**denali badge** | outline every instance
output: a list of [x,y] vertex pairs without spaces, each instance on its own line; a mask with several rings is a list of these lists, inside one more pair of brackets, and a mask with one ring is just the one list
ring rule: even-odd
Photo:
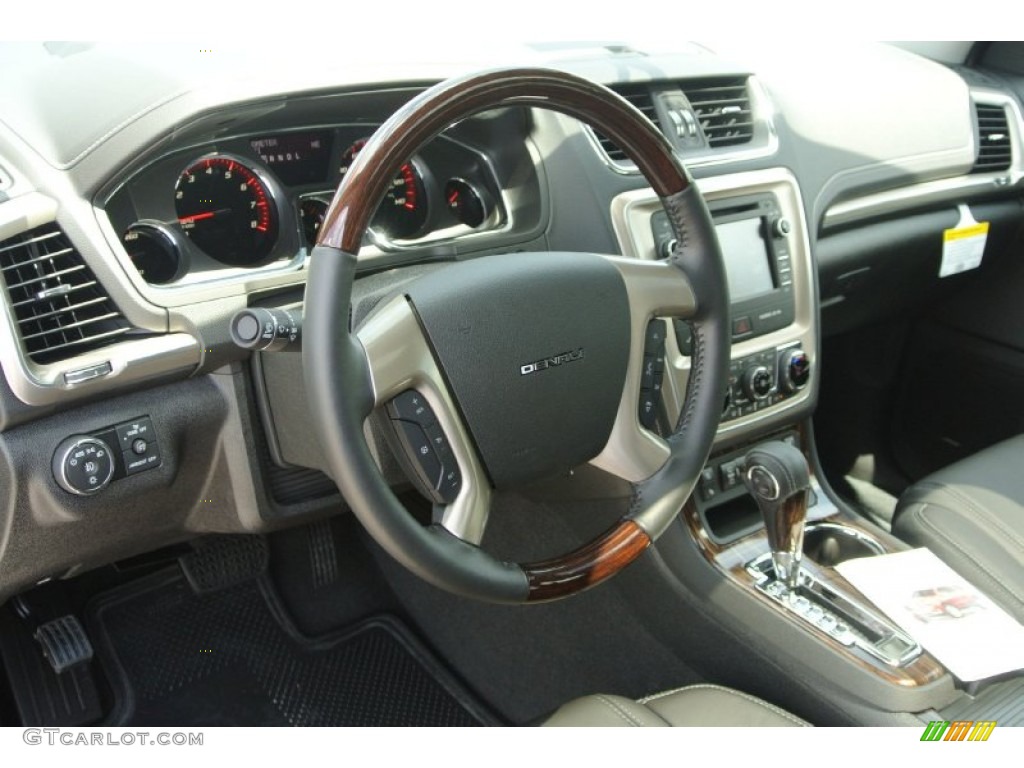
[[570,363],[583,359],[584,355],[584,350],[582,347],[576,350],[566,352],[550,357],[545,358],[520,366],[520,375],[524,375],[532,374],[553,367],[559,366],[565,363]]

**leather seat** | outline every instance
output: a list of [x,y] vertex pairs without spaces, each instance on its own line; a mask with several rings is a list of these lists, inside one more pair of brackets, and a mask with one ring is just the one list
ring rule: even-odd
[[727,688],[711,685],[694,685],[643,698],[639,701],[612,695],[593,695],[577,699],[564,705],[545,722],[544,726],[567,727],[645,727],[688,726],[777,727],[810,726],[806,722],[787,712],[755,697]]
[[893,532],[910,544],[927,547],[1024,624],[1024,503],[1024,434],[982,451],[939,471],[910,487],[900,498],[894,520]]

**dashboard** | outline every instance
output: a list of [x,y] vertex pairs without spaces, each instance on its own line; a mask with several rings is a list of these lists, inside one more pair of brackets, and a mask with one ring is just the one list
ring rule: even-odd
[[[51,44],[0,48],[0,67],[24,74],[0,84],[0,263],[8,290],[0,292],[0,475],[0,599],[44,578],[59,577],[207,532],[272,530],[336,510],[341,504],[314,441],[297,354],[251,354],[231,342],[231,317],[255,306],[300,311],[310,253],[329,201],[368,136],[413,95],[448,76],[502,63],[562,68],[609,85],[655,123],[693,174],[710,205],[726,253],[733,296],[733,366],[716,451],[804,422],[815,409],[823,318],[869,301],[829,273],[828,243],[852,238],[837,276],[858,270],[857,229],[917,212],[1017,196],[1024,174],[1024,120],[1014,82],[965,73],[887,46],[868,46],[796,57],[769,50],[717,51],[685,45],[672,52],[642,51],[625,46],[520,51],[499,61],[309,66],[297,61],[271,82],[254,82],[237,59],[139,54],[128,68],[116,46]],[[456,261],[519,251],[585,251],[648,259],[665,257],[661,204],[632,164],[608,140],[563,114],[511,106],[466,119],[428,142],[400,165],[361,248],[353,320],[357,324],[407,281]],[[135,438],[119,446],[99,493],[72,494],[51,469],[54,457],[71,437],[115,442],[142,424],[158,452],[129,455]],[[668,431],[685,396],[690,367],[686,325],[668,325],[662,381],[649,389],[652,431]],[[383,446],[377,457],[396,484],[404,477]],[[981,107],[998,111],[996,128],[978,122]],[[1007,158],[980,165],[979,150],[991,148]]]
[[[290,264],[312,249],[332,195],[376,125],[355,125],[306,127],[280,132],[231,137],[171,152],[135,174],[106,200],[104,207],[134,267],[149,285],[185,285],[223,275],[227,270]],[[494,231],[510,225],[509,212],[491,158],[484,152],[445,135],[425,146],[422,151],[401,165],[374,221],[366,245],[380,252],[392,252]]]

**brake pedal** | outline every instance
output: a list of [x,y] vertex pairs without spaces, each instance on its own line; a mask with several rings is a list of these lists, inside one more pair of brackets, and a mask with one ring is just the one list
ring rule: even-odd
[[102,716],[102,707],[91,664],[94,649],[77,617],[66,615],[40,625],[33,630],[31,616],[18,616],[6,609],[0,611],[0,663],[5,671],[21,724],[27,727],[48,726],[74,727],[96,723]]
[[33,637],[41,645],[44,658],[49,662],[55,673],[61,674],[75,666],[92,660],[94,653],[93,647],[78,618],[73,615],[65,615],[41,625],[36,630]]

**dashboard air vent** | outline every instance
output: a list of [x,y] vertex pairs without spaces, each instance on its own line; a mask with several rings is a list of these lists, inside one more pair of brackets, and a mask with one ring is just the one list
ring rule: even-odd
[[[623,84],[609,87],[628,101],[639,110],[656,125],[660,127],[652,94],[648,85],[644,84],[637,84],[633,85]],[[617,146],[612,140],[595,131],[596,136],[602,148],[610,159],[615,163],[629,162],[629,158],[622,149]]]
[[53,363],[106,345],[132,329],[97,281],[94,275],[62,231],[54,224],[48,224],[0,242],[0,268],[25,352],[32,361],[39,364]]
[[978,173],[995,172],[1009,169],[1012,160],[1011,145],[1007,115],[1003,106],[975,103],[975,112],[978,128],[978,151],[972,172]]
[[754,127],[746,76],[692,81],[686,81],[680,84],[701,126],[711,149],[748,143],[753,139]]

